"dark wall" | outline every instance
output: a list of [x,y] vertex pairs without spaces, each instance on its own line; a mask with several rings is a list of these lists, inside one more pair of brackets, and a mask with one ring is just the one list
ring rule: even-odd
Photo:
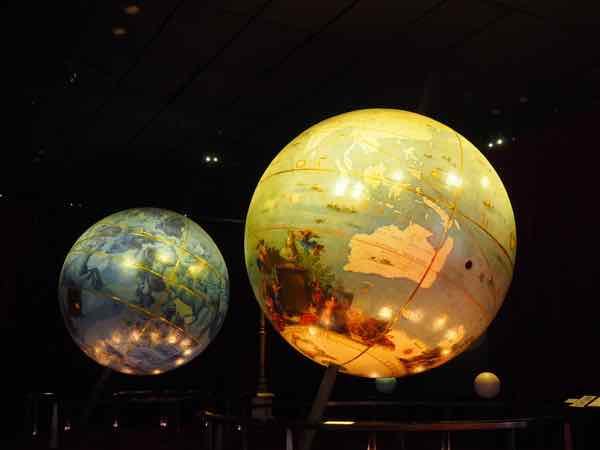
[[[598,321],[597,209],[598,201],[595,131],[600,115],[593,111],[575,115],[550,117],[542,126],[508,146],[488,154],[510,193],[517,220],[518,252],[514,280],[502,309],[479,346],[439,369],[401,380],[392,398],[409,399],[472,398],[472,379],[482,370],[492,370],[502,378],[505,398],[563,399],[566,395],[600,392],[600,377],[595,362],[600,335]],[[8,275],[1,285],[8,301],[3,302],[2,327],[14,327],[18,300],[20,365],[17,372],[20,391],[51,390],[73,395],[86,395],[103,370],[76,347],[65,329],[57,306],[56,285],[63,260],[73,242],[91,224],[111,213],[133,206],[158,206],[186,213],[209,232],[226,257],[231,279],[231,307],[222,330],[206,352],[181,369],[156,377],[127,377],[116,373],[108,379],[106,389],[201,389],[233,398],[252,393],[256,384],[258,348],[257,327],[258,309],[247,280],[243,257],[243,224],[219,221],[215,217],[244,218],[251,194],[260,174],[238,168],[224,171],[163,175],[175,183],[156,182],[156,168],[147,168],[120,178],[118,172],[105,183],[80,177],[58,179],[45,190],[15,195],[9,202],[4,197],[2,233],[11,252],[18,257],[17,297],[8,276],[15,271],[13,258],[0,258],[3,273]],[[268,375],[274,392],[282,398],[310,399],[318,387],[323,370],[291,348],[273,332],[269,333]],[[372,381],[340,375],[334,393],[335,398],[356,399],[377,395]]]

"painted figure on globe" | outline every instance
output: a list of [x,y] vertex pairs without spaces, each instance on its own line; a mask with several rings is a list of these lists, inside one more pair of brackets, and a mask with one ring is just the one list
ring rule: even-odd
[[346,373],[373,378],[406,376],[436,367],[463,352],[488,327],[501,305],[511,281],[516,251],[516,232],[512,208],[502,182],[487,160],[471,143],[447,126],[418,114],[396,110],[374,109],[351,112],[327,119],[300,134],[278,154],[262,176],[251,201],[246,222],[245,246],[247,271],[257,300],[279,333],[297,350],[323,365],[335,363]]

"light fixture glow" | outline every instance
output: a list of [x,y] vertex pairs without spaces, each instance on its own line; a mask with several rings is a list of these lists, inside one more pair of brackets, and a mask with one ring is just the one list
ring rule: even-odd
[[404,175],[402,172],[398,170],[393,173],[391,177],[394,181],[402,181],[404,177]]
[[140,13],[141,12],[141,8],[137,5],[134,4],[130,5],[129,5],[123,8],[124,12],[128,15],[136,15]]
[[496,143],[499,145],[503,144],[503,140],[504,139],[500,138],[498,139],[497,139]]
[[462,181],[460,177],[458,177],[454,172],[453,174],[452,172],[448,174],[447,179],[447,183],[449,186],[453,186],[458,187],[462,185]]
[[126,33],[126,29],[122,27],[113,27],[112,32],[114,36],[124,36]]
[[489,142],[488,145],[489,148],[493,147],[494,143],[493,145],[493,142]]
[[343,196],[348,186],[349,182],[348,178],[342,177],[337,182],[336,181],[334,194],[337,196]]
[[393,309],[387,306],[383,306],[378,312],[378,315],[381,319],[386,320],[390,320],[393,316]]
[[352,425],[356,422],[355,421],[335,420],[328,420],[324,422],[323,423],[323,424],[328,425]]
[[354,188],[352,192],[352,196],[354,199],[358,199],[361,198],[362,194],[363,194],[364,186],[363,184],[359,182],[354,185]]
[[445,325],[447,321],[447,317],[448,316],[444,315],[437,318],[433,321],[433,329],[436,331],[438,331],[442,329]]

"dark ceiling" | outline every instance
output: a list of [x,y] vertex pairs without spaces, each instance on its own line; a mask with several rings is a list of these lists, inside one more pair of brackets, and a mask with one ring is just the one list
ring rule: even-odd
[[[80,172],[103,174],[115,167],[145,167],[157,164],[203,172],[206,153],[219,155],[221,171],[229,167],[256,168],[255,180],[277,151],[302,130],[328,116],[363,107],[384,107],[423,111],[455,128],[482,148],[490,138],[520,136],[553,111],[566,108],[581,109],[599,99],[600,62],[596,40],[600,16],[599,2],[568,2],[560,0],[328,0],[322,1],[184,0],[180,1],[132,1],[16,3],[7,14],[9,28],[14,28],[14,45],[22,59],[19,75],[25,88],[20,100],[28,127],[20,162],[30,171],[58,174]],[[138,14],[127,14],[126,6],[139,6]],[[27,182],[32,186],[43,177],[35,176]],[[125,34],[114,35],[119,27]]]

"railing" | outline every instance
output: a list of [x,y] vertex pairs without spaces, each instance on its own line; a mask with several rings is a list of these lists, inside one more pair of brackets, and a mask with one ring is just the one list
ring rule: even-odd
[[507,430],[506,448],[510,450],[516,450],[516,432],[536,424],[553,422],[563,425],[562,442],[564,450],[572,450],[572,445],[569,424],[560,416],[530,417],[494,420],[455,420],[427,422],[363,421],[342,420],[338,421],[324,421],[317,424],[301,421],[274,419],[263,420],[244,417],[237,417],[218,414],[208,411],[203,411],[199,415],[206,430],[204,446],[205,450],[224,450],[224,434],[229,428],[241,433],[241,450],[251,450],[248,440],[248,430],[257,429],[278,431],[286,437],[280,448],[287,450],[293,450],[297,449],[307,431],[333,432],[337,433],[368,432],[368,438],[366,448],[370,450],[375,450],[377,445],[377,433],[398,433],[400,450],[406,450],[404,437],[406,433],[421,432],[441,432],[441,439],[440,446],[441,450],[451,450],[452,444],[451,433],[459,431],[490,430]]

